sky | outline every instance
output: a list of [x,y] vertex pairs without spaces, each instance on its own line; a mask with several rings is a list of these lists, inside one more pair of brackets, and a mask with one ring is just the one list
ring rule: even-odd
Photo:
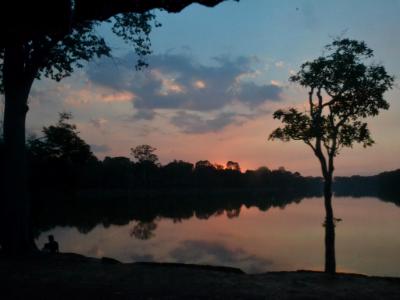
[[371,131],[377,144],[367,149],[358,146],[341,152],[336,164],[336,175],[371,174],[400,168],[400,140],[398,132],[400,125],[399,83],[400,73],[400,18],[400,0],[371,0],[242,0],[238,2],[226,1],[214,9],[193,5],[178,14],[155,12],[162,27],[154,29],[151,36],[153,54],[148,57],[149,67],[142,71],[134,71],[135,58],[130,47],[112,36],[106,26],[97,29],[113,47],[113,59],[99,59],[91,62],[68,78],[59,83],[44,79],[35,82],[29,102],[28,131],[40,135],[41,127],[56,123],[59,112],[67,111],[72,113],[81,135],[100,159],[106,156],[129,156],[130,148],[143,144],[149,144],[157,148],[157,154],[163,164],[178,159],[193,162],[205,160],[224,165],[228,160],[238,161],[244,170],[266,166],[273,169],[283,166],[288,170],[297,171],[304,175],[320,175],[320,166],[307,146],[299,142],[268,141],[268,136],[280,123],[271,117],[276,109],[294,106],[304,108],[307,92],[289,81],[289,76],[299,70],[300,65],[321,55],[324,46],[338,36],[362,40],[375,51],[375,62],[383,64],[389,73],[396,77],[396,87],[385,95],[392,108],[370,121]]

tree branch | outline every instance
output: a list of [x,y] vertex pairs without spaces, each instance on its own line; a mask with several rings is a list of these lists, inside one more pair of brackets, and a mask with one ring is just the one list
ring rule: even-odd
[[40,0],[36,1],[26,0],[13,3],[10,1],[0,1],[0,48],[11,45],[20,44],[35,39],[40,39],[46,36],[55,36],[59,39],[71,32],[74,27],[85,22],[102,21],[106,20],[115,15],[122,13],[144,13],[154,9],[160,9],[172,13],[178,13],[188,6],[195,3],[209,7],[213,7],[226,0],[99,0],[95,1],[91,0]]
[[186,7],[194,3],[197,3],[209,7],[213,7],[226,0],[150,0],[103,0],[94,2],[91,0],[77,0],[75,3],[75,7],[74,18],[75,22],[90,21],[102,21],[108,19],[113,16],[120,13],[143,13],[155,9],[161,9],[171,13],[177,13],[181,11]]

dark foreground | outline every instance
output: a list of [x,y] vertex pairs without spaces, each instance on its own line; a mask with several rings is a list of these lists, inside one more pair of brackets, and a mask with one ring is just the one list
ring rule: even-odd
[[237,269],[188,265],[168,264],[122,264],[110,259],[99,260],[72,254],[62,254],[53,256],[42,256],[22,259],[12,258],[0,258],[0,265],[1,299],[145,299],[304,299],[400,299],[400,278],[371,277],[351,274],[342,274],[331,276],[318,272],[277,272],[254,275],[248,275]]

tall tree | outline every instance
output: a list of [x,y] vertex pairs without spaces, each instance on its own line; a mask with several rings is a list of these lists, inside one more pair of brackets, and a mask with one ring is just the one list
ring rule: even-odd
[[378,115],[381,109],[387,110],[390,106],[383,96],[386,91],[392,88],[394,78],[388,74],[382,65],[370,63],[374,52],[362,41],[346,39],[337,39],[325,47],[326,54],[312,61],[304,63],[297,74],[289,78],[293,82],[298,83],[308,90],[308,109],[300,112],[296,107],[285,110],[277,110],[274,114],[274,118],[282,121],[284,125],[271,133],[269,139],[278,139],[284,141],[297,140],[302,141],[309,146],[319,161],[324,181],[324,201],[326,213],[325,225],[325,273],[336,273],[335,242],[335,220],[332,205],[332,182],[334,170],[334,159],[344,147],[351,147],[356,143],[360,143],[365,147],[372,146],[374,142],[370,134],[365,118]]
[[97,34],[96,27],[102,22],[111,20],[113,32],[127,42],[131,42],[139,57],[138,68],[145,64],[141,58],[150,52],[150,44],[149,35],[154,17],[151,9],[160,9],[170,12],[179,12],[193,2],[212,7],[225,0],[102,0],[98,1],[84,0],[40,0],[34,1],[28,0],[10,1],[6,0],[0,2],[0,89],[5,98],[4,121],[4,138],[6,158],[4,169],[5,189],[1,205],[0,244],[4,252],[13,253],[24,253],[35,249],[29,225],[29,202],[28,198],[25,145],[25,122],[28,109],[28,97],[34,80],[44,77],[48,77],[58,81],[72,73],[76,67],[83,67],[82,61],[88,61],[94,57],[110,56],[111,52],[104,39]]
[[74,191],[78,188],[78,184],[83,182],[88,176],[87,172],[90,170],[89,166],[93,167],[99,162],[92,152],[89,145],[79,136],[79,132],[76,125],[71,123],[72,115],[69,113],[60,113],[58,123],[43,128],[41,137],[28,139],[28,146],[30,173],[30,181],[31,189],[37,190],[53,188],[62,188],[62,192],[70,192]]
[[158,156],[154,153],[157,149],[149,145],[143,144],[145,145],[140,145],[134,148],[131,148],[131,154],[134,158],[136,160],[135,169],[138,173],[139,177],[141,180],[141,184],[148,187],[154,184],[154,180],[159,169]]

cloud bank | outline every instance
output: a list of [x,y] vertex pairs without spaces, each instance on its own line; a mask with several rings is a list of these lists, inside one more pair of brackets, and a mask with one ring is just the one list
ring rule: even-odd
[[[201,133],[220,130],[231,124],[239,124],[257,114],[259,107],[268,102],[275,102],[281,100],[282,87],[271,83],[256,83],[254,79],[258,76],[258,71],[254,69],[254,64],[258,61],[253,57],[238,57],[234,59],[224,56],[214,58],[212,64],[208,65],[199,64],[191,56],[180,54],[162,54],[149,56],[150,68],[136,73],[133,69],[135,61],[134,55],[128,55],[118,60],[106,59],[94,64],[90,64],[87,71],[87,76],[92,83],[116,91],[106,99],[110,101],[132,101],[136,113],[133,120],[152,120],[157,115],[156,110],[169,111],[170,122],[186,133]],[[246,110],[245,118],[242,109]]]

